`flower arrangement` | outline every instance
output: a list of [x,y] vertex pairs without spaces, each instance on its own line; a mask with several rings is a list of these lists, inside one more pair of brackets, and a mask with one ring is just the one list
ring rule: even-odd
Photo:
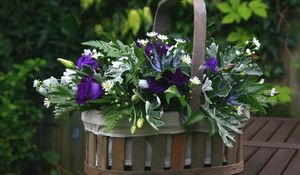
[[[175,38],[153,32],[149,32],[146,39],[142,39],[127,45],[108,36],[109,42],[101,41],[90,41],[82,44],[96,49],[90,50],[85,50],[81,57],[77,61],[76,65],[71,61],[59,58],[59,62],[66,66],[66,70],[60,80],[52,77],[43,81],[35,80],[34,85],[37,91],[45,97],[45,103],[47,107],[54,106],[54,112],[57,116],[72,110],[98,110],[106,120],[107,124],[106,131],[108,132],[115,127],[120,119],[126,117],[131,125],[130,131],[133,134],[145,124],[150,125],[155,131],[165,124],[162,120],[163,113],[170,111],[179,111],[183,126],[193,125],[206,119],[210,125],[210,136],[218,132],[227,146],[231,147],[235,133],[241,133],[241,125],[248,119],[244,112],[246,110],[260,111],[265,112],[270,97],[277,93],[270,84],[265,83],[261,78],[262,72],[257,64],[253,61],[252,56],[260,47],[259,41],[255,38],[241,46],[229,47],[222,49],[212,40],[208,41],[205,64],[199,68],[199,76],[191,77],[192,60],[191,55],[192,43],[187,40]],[[201,101],[200,105],[197,110],[192,112],[189,102],[192,97],[191,92],[197,86],[201,87],[201,97],[197,100]]]

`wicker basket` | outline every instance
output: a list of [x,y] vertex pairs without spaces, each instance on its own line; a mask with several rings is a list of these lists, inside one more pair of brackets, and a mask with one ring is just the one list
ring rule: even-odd
[[[130,137],[118,137],[100,134],[102,132],[93,132],[86,127],[86,160],[84,166],[84,171],[86,175],[136,175],[140,174],[151,175],[230,175],[239,173],[243,171],[244,167],[242,156],[242,135],[236,135],[236,141],[233,148],[226,148],[219,136],[209,139],[207,131],[197,130],[190,132],[156,133],[149,135]],[[206,12],[204,0],[193,0],[194,10],[194,30],[192,72],[193,77],[199,74],[199,67],[203,64],[204,59],[206,36]],[[163,33],[167,18],[166,14],[171,6],[180,0],[165,0],[160,3],[156,12],[153,31]],[[190,104],[193,109],[198,109],[200,102],[201,89],[199,87],[191,93],[193,97]]]

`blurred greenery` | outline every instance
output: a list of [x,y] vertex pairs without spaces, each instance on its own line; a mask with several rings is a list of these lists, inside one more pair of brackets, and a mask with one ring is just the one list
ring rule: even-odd
[[[151,30],[155,10],[159,1],[155,0],[108,1],[104,0],[32,0],[28,1],[20,0],[0,0],[0,7],[0,85],[1,89],[0,94],[0,174],[37,174],[46,174],[41,172],[41,168],[32,168],[32,166],[45,166],[39,163],[31,165],[37,161],[49,163],[49,174],[60,174],[53,162],[59,160],[53,152],[40,154],[44,151],[37,149],[36,132],[40,122],[53,117],[42,105],[42,99],[33,91],[32,82],[35,78],[43,79],[53,75],[57,78],[62,72],[62,66],[56,62],[56,58],[63,57],[75,61],[82,51],[83,47],[80,43],[89,40],[99,39],[103,32],[108,32],[121,40],[126,41],[132,36],[136,38],[144,37],[144,33]],[[284,68],[284,58],[282,57],[284,49],[292,49],[296,47],[300,23],[297,19],[300,13],[300,0],[292,0],[277,1],[271,0],[230,0],[226,1],[216,0],[207,1],[208,27],[208,37],[214,37],[217,42],[241,43],[255,36],[262,42],[262,51],[253,57],[263,68],[266,78],[275,82],[281,82],[287,75]],[[181,0],[181,3],[171,10],[172,19],[166,26],[172,34],[191,38],[193,29],[192,22],[193,18],[192,7],[192,0]],[[274,103],[290,101],[291,90],[286,87],[279,88],[282,94],[274,99]],[[299,63],[295,62],[294,66],[299,67]],[[41,59],[28,59],[30,58],[43,58]],[[287,115],[285,110],[282,114]]]

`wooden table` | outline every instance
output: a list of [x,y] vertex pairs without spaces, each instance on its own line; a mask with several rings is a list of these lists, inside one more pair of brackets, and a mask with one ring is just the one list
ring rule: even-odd
[[244,150],[245,170],[241,175],[300,175],[300,119],[267,118],[252,118],[245,127],[244,134]]

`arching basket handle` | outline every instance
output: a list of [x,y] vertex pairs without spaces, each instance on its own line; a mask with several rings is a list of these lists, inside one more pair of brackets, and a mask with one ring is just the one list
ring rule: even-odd
[[[204,0],[193,0],[194,14],[194,29],[192,61],[192,66],[191,77],[196,76],[200,78],[201,81],[202,75],[202,71],[199,71],[200,66],[204,64],[205,51],[206,35],[206,8]],[[154,31],[159,33],[163,33],[165,28],[164,27],[165,24],[167,19],[167,13],[169,12],[169,8],[175,4],[180,1],[178,0],[163,0],[159,5],[157,9],[154,21],[153,30]],[[201,86],[199,86],[193,90],[192,95],[191,93],[192,97],[190,104],[192,108],[193,111],[195,111],[199,108],[200,104],[201,88]]]

